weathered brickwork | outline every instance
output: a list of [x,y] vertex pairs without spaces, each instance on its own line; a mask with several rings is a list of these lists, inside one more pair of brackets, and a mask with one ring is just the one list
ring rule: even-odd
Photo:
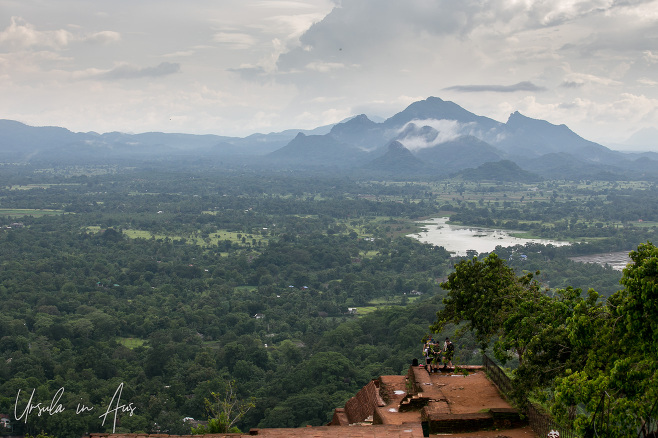
[[248,435],[232,433],[220,434],[191,435],[180,435],[158,434],[127,433],[118,433],[114,434],[108,433],[91,433],[88,438],[236,438],[248,436]]
[[344,408],[336,409],[330,424],[325,426],[271,429],[252,429],[243,434],[181,435],[121,433],[117,434],[93,433],[89,438],[244,438],[255,436],[266,438],[420,438],[429,433],[450,436],[455,433],[464,438],[499,438],[503,436],[511,438],[527,438],[536,437],[521,419],[516,410],[503,400],[479,367],[468,367],[469,372],[462,375],[453,373],[451,369],[444,373],[430,374],[423,367],[412,366],[406,376],[385,376],[371,381],[346,403]]
[[379,394],[379,380],[376,379],[371,381],[364,387],[353,397],[348,400],[345,405],[345,413],[350,424],[364,421],[373,414],[376,407],[385,405]]
[[334,412],[331,423],[329,424],[332,426],[345,426],[349,425],[349,420],[345,412],[345,408],[337,408]]

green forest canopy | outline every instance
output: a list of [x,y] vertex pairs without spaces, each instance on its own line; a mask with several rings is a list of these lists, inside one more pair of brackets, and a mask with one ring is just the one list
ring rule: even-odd
[[545,401],[556,418],[564,424],[571,424],[580,432],[587,432],[596,413],[605,419],[605,436],[634,437],[648,419],[658,414],[658,247],[646,242],[631,253],[632,262],[624,270],[621,282],[624,288],[605,300],[600,300],[597,293],[590,289],[584,298],[580,290],[570,288],[546,294],[530,273],[520,277],[493,253],[481,261],[476,258],[460,262],[442,285],[448,292],[443,309],[439,311],[433,329],[438,332],[449,322],[456,324],[465,321],[484,347],[494,338],[497,359],[506,362],[514,352],[520,364],[514,371],[514,382],[518,395],[535,397]]
[[[609,268],[570,261],[571,255],[632,248],[656,235],[658,192],[653,184],[641,182],[545,182],[531,187],[518,184],[472,183],[456,180],[417,182],[365,181],[207,169],[123,169],[100,173],[4,165],[0,180],[0,282],[0,413],[12,413],[19,389],[21,408],[34,388],[34,400],[50,401],[61,387],[64,412],[51,416],[30,416],[27,422],[14,421],[14,431],[35,434],[43,430],[61,438],[112,429],[102,425],[97,413],[74,413],[78,404],[102,410],[123,382],[122,400],[135,406],[135,416],[121,415],[116,431],[190,433],[184,417],[208,418],[203,401],[235,380],[239,398],[256,402],[237,425],[243,430],[253,427],[290,427],[325,424],[333,412],[373,377],[404,372],[414,357],[420,357],[420,339],[426,334],[445,293],[439,286],[459,261],[444,250],[404,236],[414,231],[414,220],[446,214],[463,223],[510,227],[538,236],[569,239],[579,243],[561,248],[539,245],[496,249],[495,253],[520,277],[540,269],[542,274],[531,279],[558,289],[595,287],[603,296],[612,296],[619,288],[620,273]],[[481,359],[474,352],[482,340],[465,331],[457,340],[456,363],[477,363]],[[568,313],[578,301],[567,292],[555,312]],[[364,316],[348,314],[348,308],[381,308]],[[527,258],[510,257],[521,252]],[[454,326],[445,329],[453,337]]]

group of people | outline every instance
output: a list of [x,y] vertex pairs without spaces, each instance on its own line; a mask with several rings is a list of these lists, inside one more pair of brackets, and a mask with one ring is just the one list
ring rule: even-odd
[[431,336],[429,337],[424,345],[423,352],[425,359],[428,372],[438,372],[441,365],[451,368],[453,367],[452,360],[454,353],[454,344],[446,337],[442,347],[439,342],[434,342]]

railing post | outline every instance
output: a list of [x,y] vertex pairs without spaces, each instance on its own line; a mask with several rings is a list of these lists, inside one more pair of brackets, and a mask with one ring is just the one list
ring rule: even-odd
[[[561,434],[561,438],[575,438],[578,436],[570,429],[556,424],[552,418],[543,414],[529,401],[525,400],[525,414],[528,418],[531,427],[538,436],[543,437],[552,430],[559,430]],[[503,394],[508,395],[512,390],[512,381],[497,364],[485,354],[483,354],[483,365],[485,370]]]

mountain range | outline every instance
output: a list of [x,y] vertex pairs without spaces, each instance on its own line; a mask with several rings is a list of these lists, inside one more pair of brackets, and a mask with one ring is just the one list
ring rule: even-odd
[[567,127],[527,117],[517,112],[512,113],[505,123],[472,113],[454,103],[433,97],[410,104],[402,111],[381,122],[375,122],[362,114],[337,124],[309,130],[289,130],[277,133],[251,135],[243,138],[208,135],[157,133],[128,134],[116,132],[100,134],[94,132],[76,133],[57,127],[32,127],[12,120],[0,120],[0,161],[15,163],[79,164],[184,162],[229,163],[277,170],[346,172],[369,177],[441,177],[459,174],[467,178],[526,181],[545,178],[591,179],[598,178],[658,178],[658,153],[623,153],[582,138]]

